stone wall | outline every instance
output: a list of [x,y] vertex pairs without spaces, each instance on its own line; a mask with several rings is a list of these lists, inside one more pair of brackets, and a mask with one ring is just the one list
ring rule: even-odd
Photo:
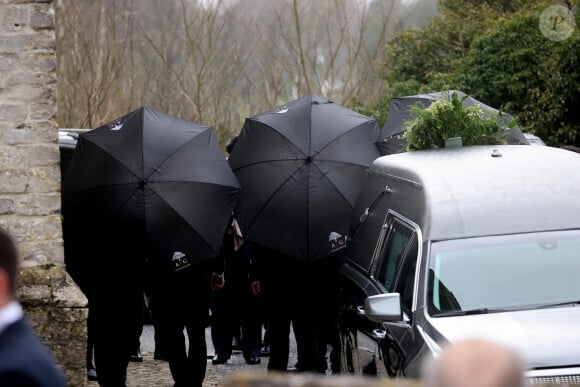
[[86,300],[64,271],[60,207],[60,181],[58,140],[58,131],[56,121],[56,62],[53,0],[0,0],[0,224],[14,236],[19,246],[22,261],[19,288],[19,298],[32,325],[51,349],[62,366],[71,386],[85,386]]

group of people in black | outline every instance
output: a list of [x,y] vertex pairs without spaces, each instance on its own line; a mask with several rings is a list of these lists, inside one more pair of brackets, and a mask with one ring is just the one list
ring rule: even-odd
[[[268,371],[328,372],[330,358],[330,369],[337,371],[339,367],[339,354],[338,331],[336,326],[338,285],[338,269],[342,259],[339,253],[313,263],[305,262],[244,239],[232,214],[224,239],[220,256],[173,271],[160,267],[158,261],[148,259],[148,253],[143,247],[126,245],[122,243],[98,246],[91,254],[97,259],[109,259],[114,270],[92,273],[87,277],[73,276],[89,300],[90,319],[89,335],[94,348],[94,358],[99,385],[109,387],[125,386],[128,363],[135,352],[142,330],[145,293],[154,327],[155,343],[154,359],[168,362],[175,387],[201,387],[205,376],[208,357],[204,331],[211,324],[212,341],[216,351],[211,363],[215,365],[227,363],[232,353],[232,340],[241,333],[241,349],[246,362],[250,364],[260,364],[264,344],[269,344]],[[296,339],[298,363],[289,368],[290,331],[292,327]],[[117,230],[120,239],[132,230]],[[328,347],[333,349],[327,359]],[[266,326],[267,338],[262,334]],[[188,336],[188,347],[183,332]]]

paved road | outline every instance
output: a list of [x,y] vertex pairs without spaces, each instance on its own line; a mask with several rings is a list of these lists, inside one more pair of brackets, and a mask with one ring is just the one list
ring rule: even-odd
[[[160,361],[153,361],[153,354],[154,347],[153,338],[153,328],[149,325],[145,325],[141,340],[141,347],[144,358],[143,363],[129,363],[127,387],[144,387],[148,386],[163,387],[173,386],[173,381],[171,377],[167,363]],[[240,351],[234,351],[232,357],[227,364],[221,365],[213,365],[208,358],[208,362],[206,376],[203,386],[208,387],[218,386],[226,378],[242,370],[249,372],[266,373],[267,357],[262,358],[262,363],[258,365],[247,365]],[[289,364],[291,366],[296,363],[296,354],[294,337],[292,335],[291,340],[291,352]],[[206,340],[208,348],[208,354],[213,355],[214,351],[210,335],[210,329],[206,328]],[[96,387],[99,385],[95,382],[89,382],[88,387]]]

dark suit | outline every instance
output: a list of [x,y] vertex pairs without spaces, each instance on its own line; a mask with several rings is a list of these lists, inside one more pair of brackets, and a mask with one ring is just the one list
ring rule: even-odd
[[[205,329],[209,324],[209,298],[210,292],[209,281],[212,271],[223,271],[223,264],[218,258],[205,262],[196,264],[177,272],[163,274],[153,268],[153,272],[148,275],[151,281],[148,293],[155,333],[155,359],[167,361],[176,387],[201,387],[206,372],[207,356],[205,337]],[[187,353],[184,334],[184,327],[188,335],[189,347]]]
[[51,387],[57,387],[66,386],[65,380],[63,376],[56,365],[55,360],[51,353],[28,324],[23,317],[8,326],[0,333],[0,386],[13,387],[23,386],[30,387],[38,386]]
[[240,335],[240,326],[242,330],[242,349],[246,361],[252,356],[259,356],[261,344],[261,325],[260,306],[258,298],[251,293],[249,274],[250,257],[246,253],[244,244],[238,251],[234,251],[233,241],[230,234],[224,241],[225,267],[225,286],[221,289],[212,292],[212,301],[211,336],[217,356],[229,359],[232,352],[232,338]]
[[291,323],[294,328],[301,371],[315,371],[317,367],[318,354],[314,320],[316,303],[316,297],[313,297],[312,290],[318,279],[310,264],[257,244],[253,244],[255,263],[251,274],[253,279],[261,280],[264,298],[268,312],[270,341],[270,356],[267,370],[284,372],[287,370],[289,354],[289,339]]

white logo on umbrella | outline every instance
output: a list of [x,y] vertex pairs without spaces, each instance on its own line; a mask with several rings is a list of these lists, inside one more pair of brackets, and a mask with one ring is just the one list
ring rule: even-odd
[[110,130],[113,131],[117,131],[123,128],[123,124],[119,119],[108,124]]
[[172,260],[174,264],[174,271],[178,271],[187,267],[191,265],[190,263],[186,257],[182,252],[177,251],[173,253],[173,255]]
[[342,235],[336,232],[331,232],[329,235],[329,241],[335,241],[342,237]]
[[275,112],[279,114],[283,114],[287,112],[288,112],[288,108],[282,108],[278,110]]

